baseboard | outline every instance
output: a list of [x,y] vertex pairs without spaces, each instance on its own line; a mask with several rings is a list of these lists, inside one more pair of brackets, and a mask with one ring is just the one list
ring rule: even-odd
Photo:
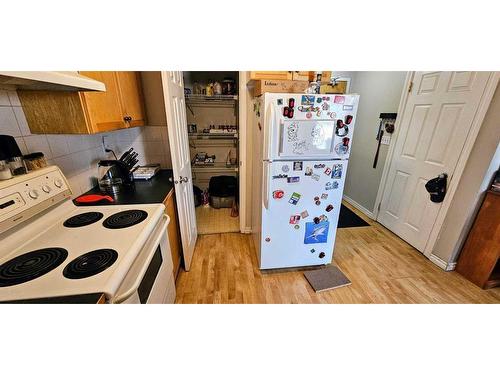
[[344,200],[363,213],[370,218],[370,219],[375,220],[375,216],[373,212],[370,211],[355,201],[351,198],[344,194],[343,197]]
[[456,262],[452,262],[448,263],[440,258],[433,254],[432,253],[429,257],[430,260],[435,264],[441,268],[446,271],[452,271],[454,270],[456,266]]

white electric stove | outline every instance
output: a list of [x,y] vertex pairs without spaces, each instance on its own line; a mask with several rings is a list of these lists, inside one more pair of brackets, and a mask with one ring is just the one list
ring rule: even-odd
[[77,207],[72,203],[70,186],[61,171],[56,167],[49,167],[0,183],[0,301],[11,301],[101,293],[105,294],[107,303],[161,303],[172,302],[175,298],[175,287],[172,270],[172,263],[166,229],[170,219],[164,214],[165,206],[161,204],[125,205]]

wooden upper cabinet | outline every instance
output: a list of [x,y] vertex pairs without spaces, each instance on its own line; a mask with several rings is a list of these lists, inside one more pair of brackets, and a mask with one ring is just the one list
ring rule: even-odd
[[132,72],[125,71],[121,72],[116,72],[118,83],[120,88],[123,112],[125,116],[131,118],[129,121],[130,126],[141,126],[145,124],[145,112],[143,103],[142,90],[139,74]]
[[46,91],[17,91],[31,132],[35,134],[89,134],[145,125],[145,118],[139,72],[122,72],[106,71],[96,72],[85,71],[78,73],[102,82],[106,85],[106,92],[68,92]]
[[86,108],[87,115],[89,120],[89,124],[94,132],[102,132],[120,129],[126,127],[124,120],[124,115],[122,109],[120,90],[116,72],[90,72],[84,71],[79,73],[90,78],[103,82],[106,87],[106,92],[83,92],[80,94],[83,98],[83,103]]
[[293,74],[292,76],[292,71],[251,71],[250,74],[250,80],[292,80]]

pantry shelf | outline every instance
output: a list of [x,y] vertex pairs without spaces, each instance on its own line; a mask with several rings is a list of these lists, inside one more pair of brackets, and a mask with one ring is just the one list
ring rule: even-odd
[[238,99],[238,95],[217,95],[211,96],[190,94],[185,96],[187,106],[190,107],[200,106],[205,107],[234,107]]
[[225,172],[236,172],[238,171],[238,167],[236,164],[232,165],[228,165],[224,163],[212,163],[214,164],[198,165],[192,165],[192,171],[197,172],[207,171],[224,173]]
[[235,133],[197,133],[195,134],[189,134],[189,138],[192,139],[237,139],[239,134]]

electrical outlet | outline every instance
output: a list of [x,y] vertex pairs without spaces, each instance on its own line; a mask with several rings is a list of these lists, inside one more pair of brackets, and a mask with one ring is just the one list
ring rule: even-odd
[[388,145],[390,144],[391,136],[389,135],[384,135],[383,137],[382,135],[381,144],[384,145]]

